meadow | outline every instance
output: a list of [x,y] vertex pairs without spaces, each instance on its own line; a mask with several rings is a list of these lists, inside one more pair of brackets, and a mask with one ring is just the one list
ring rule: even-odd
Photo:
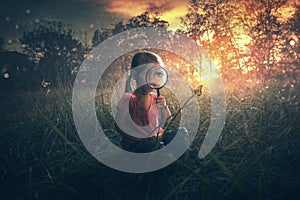
[[[42,90],[31,92],[21,92],[1,97],[0,148],[0,193],[1,199],[166,199],[296,199],[300,197],[300,104],[300,86],[299,81],[289,82],[277,80],[266,80],[262,82],[241,80],[225,82],[227,101],[227,114],[225,126],[217,144],[205,159],[199,159],[198,152],[210,121],[210,99],[209,92],[205,86],[202,96],[198,97],[201,115],[200,124],[196,138],[191,146],[192,150],[170,165],[157,171],[141,174],[135,174],[120,172],[110,168],[97,161],[84,147],[77,134],[72,115],[71,88],[52,89],[48,91]],[[106,91],[102,91],[97,99],[97,114],[106,134],[117,145],[120,138],[115,129],[109,104],[102,102],[106,97]],[[168,100],[173,113],[178,106],[171,95]]]

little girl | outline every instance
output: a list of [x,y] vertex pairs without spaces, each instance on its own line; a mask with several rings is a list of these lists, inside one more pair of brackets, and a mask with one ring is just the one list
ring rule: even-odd
[[[171,114],[164,97],[153,92],[153,90],[146,82],[146,73],[154,67],[164,67],[164,64],[161,58],[156,54],[147,51],[143,51],[134,55],[131,65],[131,72],[126,84],[126,89],[125,93],[117,105],[117,112],[116,117],[117,127],[122,136],[121,145],[124,150],[139,153],[152,152],[157,146],[157,142],[163,131],[159,122],[165,119],[170,120]],[[175,131],[167,131],[162,138],[162,142],[166,145],[175,137],[177,130]],[[132,91],[130,84],[132,80],[136,81],[137,89]]]

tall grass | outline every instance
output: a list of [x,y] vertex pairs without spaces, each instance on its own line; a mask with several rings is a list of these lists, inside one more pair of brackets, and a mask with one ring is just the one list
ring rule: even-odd
[[[1,100],[0,167],[0,191],[2,199],[155,199],[290,199],[299,194],[299,170],[299,126],[299,82],[292,87],[283,83],[271,83],[263,85],[245,82],[244,84],[226,83],[227,103],[228,105],[226,123],[220,139],[213,151],[205,159],[199,159],[197,155],[206,132],[210,121],[210,97],[207,91],[199,98],[201,117],[197,136],[192,145],[192,150],[177,161],[165,168],[154,172],[142,174],[130,174],[116,171],[100,163],[87,152],[77,135],[72,116],[71,105],[71,90],[53,90],[49,94],[41,91],[16,94]],[[97,115],[108,136],[116,145],[120,139],[112,122],[112,112],[109,104],[104,103],[102,96],[97,101]],[[173,97],[166,92],[167,97],[171,105],[172,111],[179,107],[177,101],[171,101]],[[101,95],[105,96],[107,91],[102,91]]]

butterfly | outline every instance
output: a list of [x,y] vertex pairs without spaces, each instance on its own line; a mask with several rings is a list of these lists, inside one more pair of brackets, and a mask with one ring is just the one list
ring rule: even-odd
[[200,85],[195,89],[194,90],[195,95],[200,96],[202,95],[202,91],[203,85]]

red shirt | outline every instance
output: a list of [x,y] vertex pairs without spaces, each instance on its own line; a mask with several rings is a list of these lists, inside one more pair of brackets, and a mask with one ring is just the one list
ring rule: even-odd
[[133,93],[125,93],[119,102],[117,106],[117,108],[123,110],[126,114],[127,115],[125,120],[126,126],[130,126],[130,128],[136,131],[140,135],[134,135],[130,133],[126,133],[129,135],[139,138],[144,138],[149,137],[156,136],[159,131],[159,135],[163,132],[162,128],[159,127],[158,118],[159,111],[156,105],[156,97],[157,97],[156,93],[150,93],[151,97],[151,105],[149,109],[145,110],[141,108],[137,105],[137,96]]

